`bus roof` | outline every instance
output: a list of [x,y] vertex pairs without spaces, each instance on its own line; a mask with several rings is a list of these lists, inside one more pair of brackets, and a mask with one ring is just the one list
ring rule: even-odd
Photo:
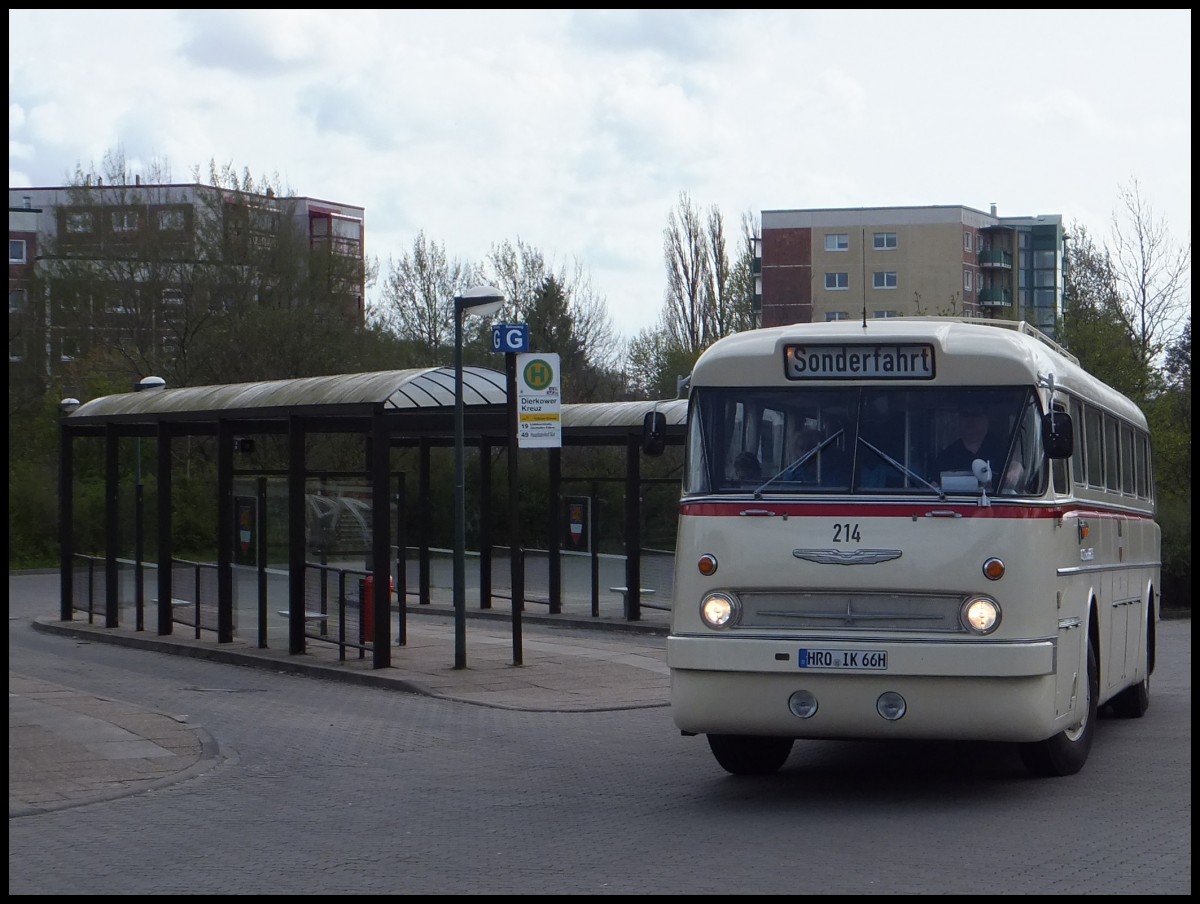
[[[1074,356],[1030,325],[1022,322],[955,317],[926,317],[922,316],[791,324],[736,333],[718,340],[699,357],[692,374],[691,386],[788,385],[784,372],[785,350],[788,346],[849,348],[925,344],[932,346],[938,385],[1036,385],[1053,373],[1055,386],[1143,424],[1144,416],[1133,402],[1082,368]],[[899,385],[930,385],[928,377],[908,380],[891,378],[887,382]],[[846,385],[845,379],[830,381]]]

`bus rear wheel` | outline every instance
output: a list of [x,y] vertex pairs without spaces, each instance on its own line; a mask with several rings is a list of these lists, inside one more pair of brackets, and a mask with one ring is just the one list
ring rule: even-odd
[[1145,676],[1142,680],[1135,685],[1129,687],[1115,695],[1110,702],[1114,714],[1121,718],[1139,718],[1143,716],[1149,707],[1149,676]]
[[728,772],[734,775],[759,776],[774,774],[780,768],[789,756],[794,742],[791,738],[736,735],[720,735],[708,734],[707,739],[711,750],[718,763]]
[[1027,769],[1034,775],[1050,777],[1076,774],[1087,760],[1094,737],[1098,706],[1097,702],[1099,693],[1097,660],[1093,643],[1089,641],[1087,650],[1086,703],[1085,712],[1081,722],[1043,741],[1022,744],[1020,750],[1022,759]]

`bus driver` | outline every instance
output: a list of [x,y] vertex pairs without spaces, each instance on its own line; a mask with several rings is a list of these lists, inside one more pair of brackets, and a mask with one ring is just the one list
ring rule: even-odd
[[[1002,441],[990,430],[990,420],[986,409],[981,403],[968,401],[958,409],[956,420],[958,431],[958,438],[938,454],[935,464],[937,475],[947,472],[959,472],[972,473],[973,462],[977,459],[988,461],[992,468],[998,468],[1003,461],[1006,451]],[[1011,489],[1017,484],[1024,472],[1022,464],[1014,457],[1005,474],[1001,489]]]

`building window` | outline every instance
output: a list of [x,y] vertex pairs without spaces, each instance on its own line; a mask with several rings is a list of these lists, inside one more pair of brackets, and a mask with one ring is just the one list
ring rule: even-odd
[[872,316],[876,318],[891,318],[898,317],[899,315],[898,311],[888,310],[876,310]]
[[837,321],[846,320],[848,317],[847,313],[843,311],[828,311],[826,314],[826,321]]
[[1036,289],[1033,294],[1032,306],[1036,308],[1047,309],[1056,309],[1057,296],[1054,290],[1044,289]]
[[160,231],[180,231],[184,229],[185,222],[184,211],[177,209],[171,209],[169,210],[160,210],[157,215],[158,223],[158,227]]
[[971,293],[973,284],[972,271],[964,269],[963,274],[963,288],[965,293]]
[[21,313],[27,310],[28,304],[28,290],[24,288],[18,288],[14,289],[10,289],[9,300],[9,314]]
[[137,230],[138,226],[138,215],[136,211],[116,211],[111,214],[112,229],[116,232],[128,232]]
[[847,251],[849,247],[848,234],[844,233],[836,234],[825,234],[825,250],[832,252],[842,252]]
[[893,289],[897,288],[898,282],[897,272],[893,271],[876,271],[873,275],[873,287],[876,289]]
[[93,221],[91,212],[81,212],[77,211],[69,213],[66,218],[66,232],[74,234],[85,234],[93,231]]
[[873,240],[874,242],[873,247],[877,250],[889,250],[897,248],[897,235],[893,232],[880,232],[874,234]]
[[10,239],[10,264],[23,264],[27,262],[26,255],[26,240],[16,240]]
[[972,234],[968,232],[964,233],[964,237],[963,246],[965,251],[970,252],[972,248]]
[[23,207],[28,210],[32,208],[32,200],[31,196],[23,196]]
[[981,233],[976,236],[977,244],[977,250],[981,252],[985,250],[985,239],[984,234]]
[[848,290],[848,272],[827,272],[825,275],[825,288],[828,290]]

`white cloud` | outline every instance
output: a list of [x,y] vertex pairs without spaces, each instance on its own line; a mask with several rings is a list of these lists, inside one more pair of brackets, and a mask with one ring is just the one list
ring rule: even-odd
[[559,263],[582,262],[626,337],[656,323],[663,297],[662,231],[681,191],[705,208],[718,205],[733,236],[744,212],[794,207],[964,204],[984,209],[994,200],[1003,214],[1058,213],[1105,233],[1119,187],[1134,176],[1177,234],[1190,234],[1190,10],[1044,11],[1023,18],[1006,11],[755,10],[189,10],[10,10],[10,184],[55,184],[119,147],[131,163],[166,161],[179,182],[214,162],[280,178],[294,192],[366,207],[368,253],[382,260],[405,253],[420,230],[460,260],[481,261],[493,244],[520,238]]

